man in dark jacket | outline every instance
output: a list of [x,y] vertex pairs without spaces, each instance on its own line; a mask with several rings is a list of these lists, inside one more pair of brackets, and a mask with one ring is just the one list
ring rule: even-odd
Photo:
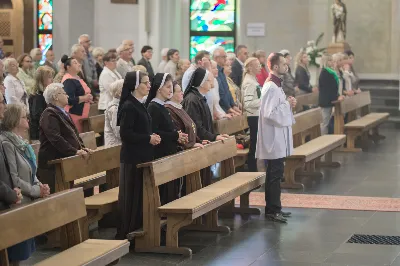
[[236,58],[232,64],[232,72],[230,75],[230,77],[239,88],[241,87],[243,72],[244,64],[248,57],[248,50],[246,46],[244,45],[238,45],[235,51],[236,54]]
[[153,50],[151,46],[146,45],[142,48],[141,52],[142,56],[142,59],[139,60],[138,65],[141,65],[145,67],[148,73],[150,80],[152,80],[154,76],[154,71],[151,65],[150,61],[152,57],[153,53]]

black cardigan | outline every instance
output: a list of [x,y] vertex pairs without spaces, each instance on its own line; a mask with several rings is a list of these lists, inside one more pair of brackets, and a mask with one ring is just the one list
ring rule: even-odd
[[195,123],[197,130],[197,134],[200,139],[203,140],[215,141],[218,134],[214,134],[212,118],[210,110],[208,105],[204,96],[202,96],[199,92],[195,91],[190,91],[185,97],[182,103],[183,107]]
[[158,134],[161,138],[160,144],[154,147],[154,158],[156,159],[160,158],[177,153],[178,151],[178,141],[179,135],[176,129],[169,112],[166,107],[155,102],[150,102],[147,109],[152,119],[152,128],[154,133]]
[[121,163],[133,164],[135,165],[141,163],[152,161],[153,159],[154,148],[150,143],[150,136],[152,133],[152,120],[144,105],[131,95],[129,95],[127,99],[120,108],[120,135],[122,143],[120,158]]
[[312,87],[310,84],[310,75],[308,71],[303,67],[301,66],[297,66],[295,73],[295,85],[299,87],[299,89],[308,93],[311,93],[312,91]]
[[40,118],[44,110],[46,109],[47,105],[45,99],[43,95],[43,92],[39,92],[38,94],[32,95],[29,98],[28,103],[29,101],[30,121],[29,120],[30,126],[29,130],[30,134],[30,139],[33,140],[38,140],[39,138],[39,126]]
[[338,90],[339,89],[338,84],[334,76],[330,73],[324,68],[321,71],[319,78],[319,106],[322,107],[329,107],[333,106],[332,102],[337,100],[339,95]]
[[66,79],[63,83],[65,92],[66,92],[69,97],[68,99],[68,103],[71,107],[69,111],[72,114],[81,116],[83,112],[84,104],[84,102],[80,103],[79,102],[79,96],[83,96],[85,95],[85,91],[79,80],[75,79]]

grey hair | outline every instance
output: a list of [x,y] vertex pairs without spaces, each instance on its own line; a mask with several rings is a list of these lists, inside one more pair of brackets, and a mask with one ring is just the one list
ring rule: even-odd
[[78,49],[80,48],[84,49],[82,45],[80,44],[74,44],[71,48],[71,55],[75,54]]
[[4,65],[3,69],[4,69],[5,72],[9,72],[9,66],[11,62],[15,62],[17,65],[18,67],[18,63],[16,59],[12,58],[7,58],[7,59],[3,61]]
[[30,52],[30,57],[33,58],[36,56],[37,51],[40,51],[38,52],[42,53],[40,49],[41,48],[33,48]]
[[62,83],[53,83],[49,85],[48,85],[45,90],[43,94],[44,97],[47,104],[50,104],[54,102],[58,91],[61,89],[63,90],[64,87]]
[[233,61],[236,59],[236,54],[233,52],[229,51],[228,53],[227,51],[227,59]]
[[86,34],[81,34],[83,35],[80,35],[78,39],[78,43],[82,42],[81,41],[81,38],[86,37],[89,39],[90,39],[90,35]]
[[220,46],[216,48],[213,52],[213,58],[220,55],[222,52],[225,52],[225,49],[222,47]]
[[167,54],[169,50],[169,48],[163,48],[161,51],[161,55],[162,57],[167,56]]
[[334,62],[338,62],[338,61],[343,59],[344,57],[343,53],[336,53],[332,55],[332,59]]
[[119,45],[117,49],[116,48],[117,54],[121,54],[120,53],[128,48],[129,48],[129,46],[125,44],[120,44],[122,45]]
[[329,66],[327,64],[331,59],[332,61],[332,55],[328,54],[324,54],[321,59],[321,62],[320,66],[321,68],[325,68]]
[[101,47],[97,47],[93,49],[92,52],[93,57],[96,59],[98,56],[103,55],[105,54],[105,50]]
[[116,97],[118,94],[121,95],[122,89],[124,83],[124,79],[120,79],[118,80],[117,80],[112,83],[111,82],[110,89],[111,94],[114,98],[118,98]]

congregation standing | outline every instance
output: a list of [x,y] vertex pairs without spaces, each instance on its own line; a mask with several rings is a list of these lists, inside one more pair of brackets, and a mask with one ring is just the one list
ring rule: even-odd
[[[230,136],[215,133],[212,121],[246,115],[248,121],[251,141],[248,158],[248,171],[257,172],[257,159],[265,162],[267,174],[265,198],[267,203],[265,215],[273,221],[286,222],[290,214],[282,211],[280,200],[280,183],[283,176],[284,158],[290,155],[293,149],[291,128],[294,123],[293,109],[296,105],[295,96],[319,91],[319,99],[323,120],[321,128],[323,134],[333,133],[333,102],[360,92],[358,77],[353,68],[354,55],[353,51],[323,56],[318,84],[310,84],[309,57],[303,50],[296,55],[294,72],[291,67],[292,55],[287,49],[267,56],[264,50],[257,50],[250,56],[246,45],[239,45],[233,53],[219,46],[212,51],[199,51],[191,61],[182,58],[178,49],[164,47],[161,51],[162,61],[154,68],[151,62],[154,51],[148,44],[142,47],[140,60],[136,63],[133,57],[135,48],[133,40],[125,40],[115,49],[106,50],[100,47],[93,47],[89,35],[83,34],[71,48],[70,54],[65,54],[57,64],[52,49],[45,52],[46,59],[42,62],[42,51],[36,49],[15,59],[11,57],[1,61],[0,86],[1,156],[0,163],[2,172],[0,183],[0,211],[11,205],[47,196],[55,191],[55,168],[48,161],[78,155],[89,159],[93,151],[85,147],[79,133],[83,132],[82,119],[88,118],[91,105],[96,102],[99,113],[105,116],[104,141],[105,146],[121,145],[117,239],[125,239],[127,234],[143,227],[143,170],[136,165],[195,148],[201,148],[211,142],[225,139]],[[162,205],[185,195],[183,178],[160,186],[160,197]],[[36,247],[32,238],[9,249],[10,261],[14,263],[27,259]],[[210,168],[203,170],[201,176],[203,186],[211,185],[212,179]],[[27,138],[32,142],[41,142],[37,158]],[[12,180],[2,177],[10,175]],[[85,191],[86,196],[94,192]]]

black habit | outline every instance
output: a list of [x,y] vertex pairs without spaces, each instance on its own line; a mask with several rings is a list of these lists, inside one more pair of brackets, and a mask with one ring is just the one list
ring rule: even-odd
[[126,239],[126,235],[142,227],[143,221],[143,172],[142,168],[137,168],[136,165],[141,163],[148,162],[153,160],[153,147],[150,143],[150,136],[152,133],[151,118],[143,104],[136,99],[131,93],[132,88],[137,88],[136,78],[137,72],[128,72],[125,78],[118,113],[117,123],[120,127],[120,133],[122,144],[120,158],[121,165],[120,170],[119,198],[118,203],[119,217],[120,221],[117,230],[116,239]]

